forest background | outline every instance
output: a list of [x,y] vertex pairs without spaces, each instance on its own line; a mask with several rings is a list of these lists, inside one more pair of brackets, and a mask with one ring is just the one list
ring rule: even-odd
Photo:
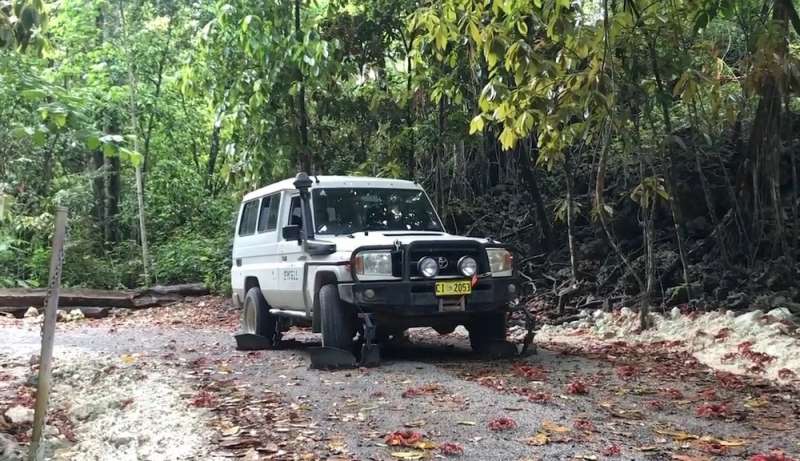
[[[63,277],[65,285],[110,288],[201,281],[222,294],[227,291],[233,224],[242,193],[305,170],[317,174],[353,174],[414,179],[426,187],[451,232],[504,239],[516,246],[527,287],[558,297],[558,305],[604,303],[628,294],[641,306],[695,302],[738,307],[779,304],[799,307],[797,260],[800,243],[800,198],[798,174],[800,55],[798,4],[791,0],[443,0],[428,2],[404,0],[199,0],[192,2],[169,0],[0,0],[0,287],[37,287],[46,284],[54,205],[70,208],[70,232]],[[147,272],[142,257],[138,198],[142,201],[149,245]],[[137,192],[137,169],[141,174],[142,193]]]

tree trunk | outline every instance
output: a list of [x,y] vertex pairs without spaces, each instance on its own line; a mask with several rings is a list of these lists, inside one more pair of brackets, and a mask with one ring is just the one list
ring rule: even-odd
[[672,138],[673,134],[670,111],[667,100],[669,94],[666,89],[661,76],[654,42],[651,38],[648,43],[652,69],[656,82],[659,95],[656,99],[660,102],[665,129],[665,141],[667,149],[666,176],[669,197],[669,201],[681,264],[683,277],[686,288],[688,300],[692,299],[688,271],[688,261],[685,246],[686,239],[682,211],[676,197],[677,189],[674,176],[675,162],[674,142]]
[[[154,99],[158,101],[161,94],[164,71],[169,53],[172,35],[172,29],[173,25],[172,16],[168,16],[167,33],[167,39],[158,64],[154,93]],[[147,125],[143,137],[143,149],[142,153],[143,157],[142,173],[146,173],[148,168],[150,156],[150,145],[156,117],[156,111],[154,108],[148,115]]]
[[[652,296],[654,285],[654,219],[656,198],[656,194],[652,194],[654,195],[650,201],[646,202],[642,208],[642,218],[643,240],[645,247],[646,260],[645,269],[645,288],[642,294],[639,313],[639,319],[640,329],[644,330],[650,327],[650,322],[649,313],[652,300]],[[640,155],[639,169],[640,183],[644,181],[646,174],[645,162],[644,157]]]
[[106,242],[111,244],[116,243],[119,239],[119,231],[117,219],[119,210],[120,192],[120,161],[118,156],[104,158],[105,194],[104,223],[104,237]]
[[[129,92],[129,113],[132,131],[134,135],[134,150],[138,153],[140,149],[139,129],[137,107],[137,81],[133,66],[134,56],[127,29],[125,19],[123,2],[120,0],[119,7],[123,37],[126,43],[128,62],[128,81],[130,89]],[[135,164],[135,175],[137,198],[143,270],[144,285],[148,287],[150,283],[149,272],[149,260],[144,203],[144,191],[141,165]]]
[[91,165],[90,169],[92,177],[94,201],[93,208],[93,212],[96,224],[98,229],[102,229],[105,215],[105,187],[104,159],[103,154],[100,150],[96,150],[91,153],[91,157],[90,161]]
[[606,133],[604,133],[597,168],[597,173],[595,181],[595,195],[594,199],[597,215],[608,242],[614,252],[620,259],[626,269],[635,279],[640,292],[646,287],[639,275],[634,269],[625,255],[619,247],[611,232],[606,215],[607,211],[604,202],[605,176],[607,168],[608,156],[608,152],[611,142],[611,138],[610,127],[605,127]]
[[570,264],[572,283],[573,287],[577,286],[578,280],[576,254],[574,238],[574,207],[573,202],[574,180],[574,170],[570,153],[566,152],[563,166],[564,166],[566,185],[567,214],[566,218],[568,234],[567,233],[570,258]]
[[210,141],[209,152],[209,156],[206,168],[205,187],[209,194],[214,195],[214,176],[216,169],[216,164],[219,153],[220,141],[221,122],[215,122],[214,127],[213,125]]
[[[537,177],[534,166],[538,158],[539,153],[534,136],[531,136],[528,143],[522,143],[519,152],[519,161],[520,165],[519,170],[525,183],[527,184],[529,192],[534,202],[537,216],[543,237],[541,244],[544,251],[550,251],[553,247],[553,238],[549,219],[539,187]],[[534,156],[530,155],[529,149],[534,152]]]

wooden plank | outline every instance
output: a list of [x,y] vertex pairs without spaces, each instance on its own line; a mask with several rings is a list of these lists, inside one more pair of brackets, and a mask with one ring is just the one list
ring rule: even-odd
[[[60,291],[59,304],[63,306],[112,307],[134,307],[135,292],[127,291],[117,291],[86,289],[65,289]],[[43,306],[46,293],[46,289],[0,289],[0,306],[18,307],[22,306],[26,307],[33,306],[38,308]]]
[[188,296],[204,296],[210,294],[208,289],[203,283],[189,283],[185,284],[170,285],[166,286],[158,285],[145,289],[140,290],[136,293],[140,295],[165,295]]
[[[68,307],[107,307],[140,308],[157,306],[171,303],[179,300],[186,296],[203,296],[209,294],[209,290],[201,283],[194,283],[166,286],[157,286],[150,288],[136,291],[128,290],[120,291],[89,289],[61,289],[58,305]],[[31,306],[41,308],[44,304],[46,289],[0,289],[0,306],[26,308]]]

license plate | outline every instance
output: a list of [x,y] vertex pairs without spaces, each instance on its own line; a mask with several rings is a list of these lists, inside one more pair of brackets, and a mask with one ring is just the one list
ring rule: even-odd
[[472,284],[470,280],[457,280],[455,281],[444,281],[436,282],[435,287],[435,292],[436,296],[459,296],[471,294]]

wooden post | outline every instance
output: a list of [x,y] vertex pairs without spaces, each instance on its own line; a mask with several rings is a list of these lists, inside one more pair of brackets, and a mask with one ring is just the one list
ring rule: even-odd
[[144,281],[145,287],[149,286],[150,282],[149,271],[149,256],[146,229],[142,178],[142,174],[140,165],[136,165],[135,167],[137,194],[139,221],[141,243]]
[[67,209],[59,206],[56,210],[55,223],[55,232],[53,237],[50,267],[49,292],[46,301],[42,331],[42,341],[33,428],[29,454],[29,461],[42,461],[44,457],[44,431],[49,400],[50,382],[52,367],[52,360],[61,275],[66,234]]

